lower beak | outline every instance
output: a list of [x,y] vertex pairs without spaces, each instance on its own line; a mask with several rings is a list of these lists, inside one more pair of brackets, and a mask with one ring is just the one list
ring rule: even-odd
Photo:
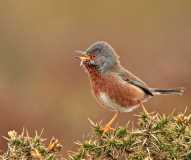
[[77,50],[79,51],[75,51],[81,55],[75,57],[75,58],[80,59],[81,63],[80,64],[81,67],[85,61],[90,61],[91,59],[89,55],[87,55],[85,51],[81,51]]
[[90,61],[90,56],[86,55],[81,55],[80,57],[79,55],[80,62],[81,60],[80,66],[83,66],[84,62],[89,61]]
[[86,61],[90,60],[90,56],[85,53],[87,52],[78,50],[74,52],[81,54],[80,55],[75,57],[78,58],[82,61]]

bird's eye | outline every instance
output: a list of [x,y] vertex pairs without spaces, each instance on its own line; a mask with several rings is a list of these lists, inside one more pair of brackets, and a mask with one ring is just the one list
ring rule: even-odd
[[91,58],[94,59],[96,58],[96,55],[92,55]]

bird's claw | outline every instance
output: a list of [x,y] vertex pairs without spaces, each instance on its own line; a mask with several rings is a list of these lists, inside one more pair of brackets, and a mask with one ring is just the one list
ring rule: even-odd
[[104,131],[102,132],[105,133],[109,131],[115,131],[115,129],[110,126],[107,126],[107,125],[100,130]]

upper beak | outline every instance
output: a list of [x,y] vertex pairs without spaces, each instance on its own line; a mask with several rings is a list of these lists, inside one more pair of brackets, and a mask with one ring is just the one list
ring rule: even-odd
[[75,57],[78,58],[82,61],[86,61],[91,60],[90,56],[87,54],[85,53],[87,52],[78,50],[74,52],[81,54],[80,55]]

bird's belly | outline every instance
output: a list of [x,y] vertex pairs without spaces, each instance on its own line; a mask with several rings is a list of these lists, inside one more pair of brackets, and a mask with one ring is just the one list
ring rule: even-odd
[[122,82],[117,78],[112,76],[108,76],[103,78],[96,77],[92,78],[92,80],[91,82],[93,94],[95,95],[97,99],[102,105],[111,110],[123,112],[129,112],[141,105],[139,104],[145,100],[145,95],[143,91],[139,88],[135,86],[122,81]]
[[130,112],[140,106],[139,105],[139,104],[131,106],[122,106],[116,102],[114,101],[116,100],[111,99],[108,94],[104,92],[100,92],[100,93],[97,98],[98,98],[98,101],[106,108],[113,111],[124,112]]

